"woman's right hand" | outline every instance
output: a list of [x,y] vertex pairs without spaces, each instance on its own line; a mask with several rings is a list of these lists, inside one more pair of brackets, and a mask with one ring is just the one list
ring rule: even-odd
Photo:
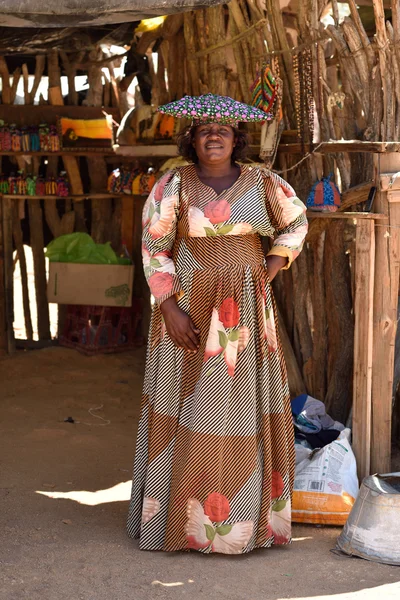
[[199,346],[199,340],[198,336],[200,332],[194,325],[188,314],[179,308],[174,295],[166,300],[159,306],[164,319],[167,332],[172,341],[178,348],[182,348],[190,352],[196,353]]

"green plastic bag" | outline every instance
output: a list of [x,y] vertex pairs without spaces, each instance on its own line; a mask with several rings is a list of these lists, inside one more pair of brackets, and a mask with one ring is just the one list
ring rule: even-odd
[[129,259],[118,257],[112,248],[109,242],[105,244],[96,244],[88,234],[84,233],[74,233],[65,235],[59,237],[50,242],[46,250],[46,256],[50,262],[67,262],[65,263],[124,265],[131,264]]

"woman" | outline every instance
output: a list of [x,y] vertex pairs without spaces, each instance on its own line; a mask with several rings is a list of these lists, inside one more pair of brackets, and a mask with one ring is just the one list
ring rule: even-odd
[[[294,440],[286,371],[276,323],[276,315],[270,282],[280,270],[288,268],[301,249],[307,230],[305,208],[288,184],[266,170],[236,164],[246,146],[244,135],[237,130],[235,118],[221,118],[221,112],[206,109],[209,96],[192,100],[204,103],[198,112],[203,116],[177,141],[181,154],[193,163],[166,174],[153,189],[144,208],[143,253],[144,268],[155,303],[152,317],[128,525],[129,535],[140,538],[140,549],[172,551],[186,549],[233,554],[249,552],[255,548],[289,543],[291,538],[290,500],[294,474]],[[276,237],[271,252],[264,258],[260,236]],[[252,107],[239,110],[240,120],[256,115]],[[235,101],[213,97],[219,105]]]

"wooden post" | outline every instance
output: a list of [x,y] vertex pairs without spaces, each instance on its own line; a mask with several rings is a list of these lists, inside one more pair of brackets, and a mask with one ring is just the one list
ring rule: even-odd
[[13,258],[12,227],[12,199],[2,197],[2,217],[3,251],[4,262],[3,263],[4,284],[5,332],[5,349],[10,353],[15,352],[15,345],[13,325],[14,318],[13,311],[13,275],[14,271]]
[[6,303],[5,294],[5,251],[4,247],[3,224],[3,197],[0,195],[0,352],[8,350],[7,331]]
[[[400,233],[400,192],[397,179],[396,185],[388,184],[388,178],[379,174],[380,192],[376,195],[375,210],[388,215],[388,221],[380,221],[380,226],[376,228],[375,237],[376,248],[375,257],[374,307],[373,324],[373,345],[374,353],[372,371],[372,433],[371,456],[371,472],[390,473],[391,463],[391,423],[394,365],[394,348],[397,325],[397,314],[399,283]],[[393,153],[383,155],[378,159],[381,172],[396,173],[400,168],[400,155]]]
[[373,220],[358,220],[356,225],[355,286],[354,314],[355,318],[354,341],[353,408],[353,449],[357,460],[358,474],[360,481],[370,474],[371,430],[372,367],[373,363],[373,308],[375,253],[375,224]]

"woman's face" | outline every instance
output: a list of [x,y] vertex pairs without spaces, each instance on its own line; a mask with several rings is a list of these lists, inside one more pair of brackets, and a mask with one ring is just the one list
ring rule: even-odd
[[229,125],[214,124],[197,125],[192,143],[200,163],[209,164],[221,164],[231,161],[231,157],[235,143],[234,131]]

